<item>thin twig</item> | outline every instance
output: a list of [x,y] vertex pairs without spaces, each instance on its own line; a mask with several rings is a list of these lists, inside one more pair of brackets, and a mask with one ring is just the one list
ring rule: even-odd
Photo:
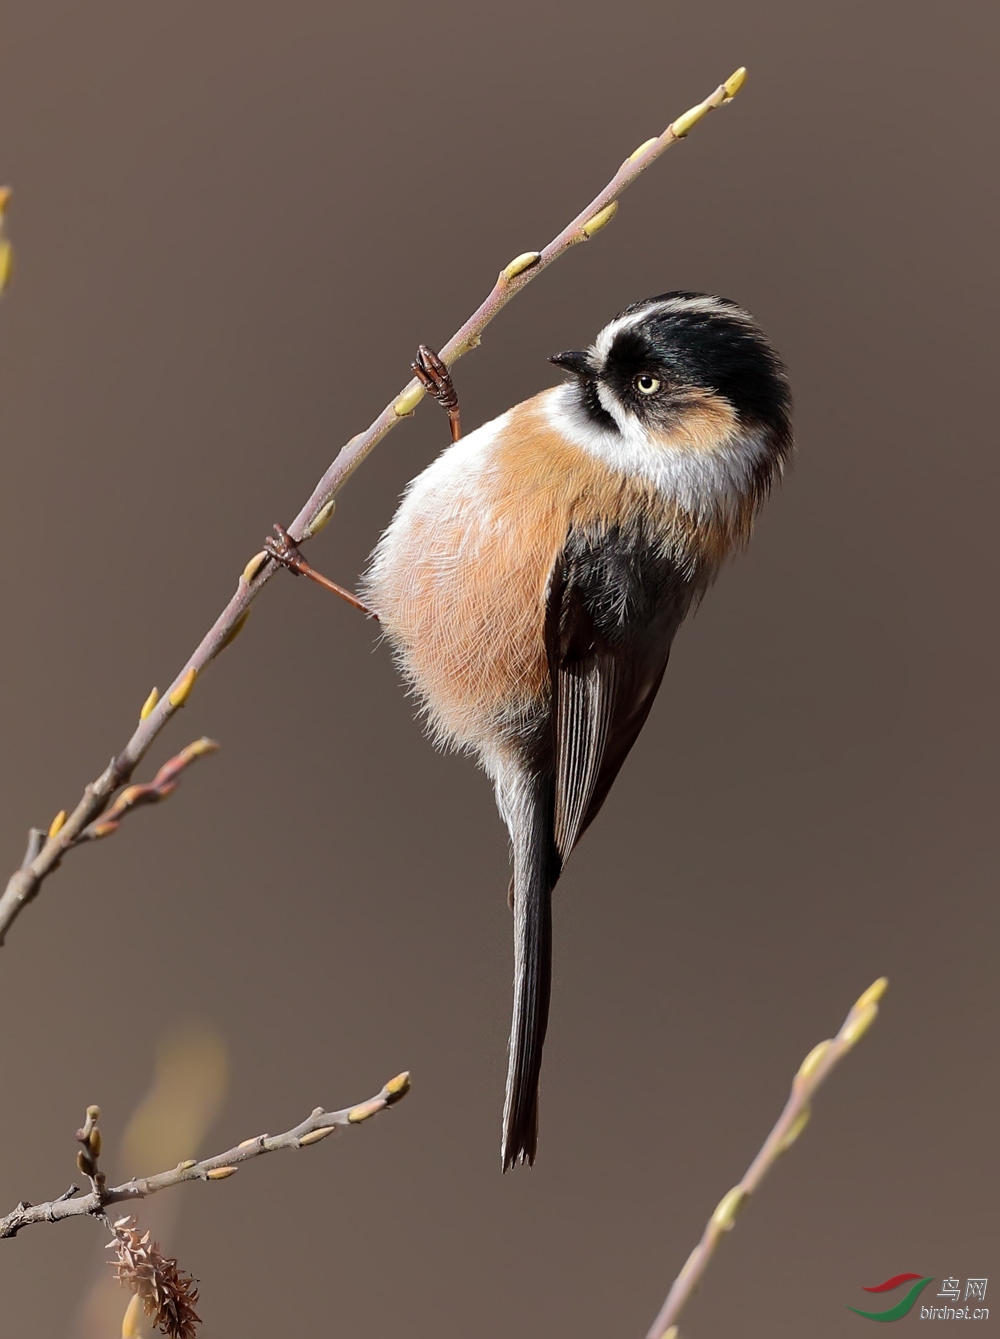
[[203,737],[190,744],[161,766],[151,782],[147,784],[133,784],[124,789],[100,818],[83,829],[75,844],[106,837],[117,830],[123,818],[139,807],[159,802],[171,795],[177,787],[182,773],[197,759],[218,751],[219,745],[210,739]]
[[[59,832],[49,838],[35,859],[12,875],[0,900],[0,946],[14,920],[86,827],[101,814],[113,794],[126,783],[160,731],[188,697],[197,677],[238,634],[247,618],[252,601],[277,569],[264,552],[254,555],[242,573],[235,594],[185,664],[164,697],[148,699],[141,722],[124,749],[89,786]],[[711,111],[730,101],[744,83],[745,71],[741,68],[702,102],[674,121],[662,134],[645,142],[628,157],[609,183],[542,251],[522,253],[505,267],[488,297],[440,351],[441,359],[449,365],[479,344],[483,330],[516,293],[575,244],[589,239],[609,222],[617,209],[617,197],[640,174]],[[296,544],[314,536],[331,517],[336,493],[380,440],[403,419],[410,416],[426,392],[415,376],[364,432],[354,437],[342,448],[287,531]]]
[[677,1320],[697,1286],[718,1244],[734,1225],[736,1217],[780,1155],[789,1149],[809,1122],[812,1096],[832,1070],[866,1032],[878,1015],[878,1003],[888,987],[887,978],[880,978],[859,997],[836,1036],[817,1045],[803,1061],[793,1081],[790,1095],[780,1116],[741,1181],[722,1198],[712,1215],[698,1244],[692,1252],[673,1284],[661,1310],[649,1330],[646,1339],[677,1339]]
[[5,237],[5,214],[11,195],[11,190],[7,187],[0,186],[0,294],[6,288],[11,275],[13,263],[13,254],[10,242]]
[[[182,1162],[174,1169],[146,1178],[136,1178],[114,1187],[104,1187],[101,1178],[82,1168],[91,1178],[92,1192],[77,1198],[75,1186],[52,1201],[37,1206],[23,1202],[0,1220],[0,1238],[14,1237],[23,1227],[42,1222],[49,1223],[76,1216],[101,1216],[108,1207],[118,1203],[143,1199],[161,1190],[194,1180],[213,1181],[227,1179],[246,1161],[280,1149],[300,1148],[319,1142],[339,1128],[359,1124],[399,1101],[409,1089],[409,1074],[402,1073],[388,1082],[376,1096],[363,1103],[332,1113],[318,1107],[301,1123],[287,1132],[274,1136],[263,1134],[241,1142],[237,1146],[210,1158]],[[91,1120],[85,1136],[92,1139],[94,1124]]]

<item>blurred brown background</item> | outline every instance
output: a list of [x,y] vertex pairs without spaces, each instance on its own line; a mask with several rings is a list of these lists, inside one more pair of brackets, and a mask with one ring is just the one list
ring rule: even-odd
[[[994,10],[946,3],[530,3],[228,3],[7,0],[0,35],[0,176],[17,190],[9,217],[19,269],[0,313],[0,608],[6,632],[0,720],[2,851],[13,868],[29,823],[46,823],[125,741],[151,684],[167,684],[274,519],[289,520],[336,449],[398,390],[417,342],[443,343],[514,254],[545,242],[597,191],[626,153],[746,63],[747,89],[632,187],[612,228],[547,272],[500,317],[457,376],[469,427],[553,381],[546,354],[587,341],[626,302],[676,286],[724,293],[753,309],[789,362],[796,395],[800,459],[754,541],[682,634],[650,725],[558,892],[555,986],[538,1166],[501,1179],[497,1155],[511,970],[505,839],[486,783],[467,762],[431,752],[368,624],[303,582],[272,582],[238,645],[206,677],[144,771],[203,731],[224,744],[164,806],[68,861],[16,926],[1,956],[0,1209],[60,1193],[73,1177],[73,1131],[96,1100],[112,1151],[149,1084],[160,1038],[186,1026],[224,1039],[231,1082],[201,1152],[366,1096],[406,1066],[415,1091],[399,1111],[297,1157],[275,1154],[222,1185],[178,1189],[169,1245],[202,1281],[206,1337],[336,1334],[641,1336],[717,1199],[740,1174],[781,1106],[794,1067],[880,972],[893,983],[878,1025],[825,1090],[810,1130],[742,1218],[685,1319],[690,1336],[863,1335],[861,1287],[901,1271],[1000,1278],[997,1248],[995,802],[995,321]],[[0,1243],[2,1333],[77,1337],[105,1238],[76,1221]],[[426,406],[365,464],[310,558],[336,578],[352,581],[406,481],[445,444],[444,416]]]

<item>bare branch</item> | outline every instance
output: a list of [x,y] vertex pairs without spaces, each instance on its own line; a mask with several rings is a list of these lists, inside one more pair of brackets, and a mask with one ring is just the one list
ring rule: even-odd
[[176,789],[182,772],[197,759],[218,751],[219,745],[213,740],[203,737],[185,747],[181,752],[170,759],[159,769],[151,783],[131,785],[125,788],[100,818],[83,829],[76,841],[76,845],[86,841],[100,839],[116,831],[122,819],[137,807],[158,802],[168,797]]
[[[114,793],[128,781],[158,734],[189,696],[197,677],[241,631],[256,596],[277,569],[263,551],[250,560],[240,578],[236,592],[161,699],[151,694],[132,738],[96,780],[88,785],[78,805],[32,860],[12,875],[0,900],[0,945],[11,925],[90,823],[100,816]],[[596,235],[616,213],[618,196],[639,175],[711,111],[730,101],[744,83],[745,73],[741,68],[702,102],[675,120],[662,134],[645,142],[627,158],[609,183],[542,251],[528,251],[505,266],[487,298],[439,353],[447,365],[478,345],[485,327],[527,283],[571,247]],[[317,534],[331,517],[336,493],[379,441],[403,419],[411,415],[426,392],[414,377],[364,432],[351,439],[338,454],[287,531],[293,541],[299,544]]]
[[0,294],[6,288],[12,271],[13,255],[10,243],[5,236],[5,215],[11,194],[10,188],[0,186]]
[[0,1238],[14,1237],[23,1227],[38,1223],[52,1223],[76,1216],[103,1216],[108,1207],[123,1202],[143,1199],[161,1190],[191,1181],[220,1181],[236,1173],[240,1165],[254,1158],[281,1149],[296,1149],[319,1142],[340,1128],[359,1124],[401,1100],[409,1088],[409,1074],[404,1072],[389,1081],[376,1096],[363,1103],[332,1113],[318,1107],[301,1123],[287,1132],[275,1136],[261,1134],[213,1157],[183,1162],[173,1169],[150,1177],[133,1179],[109,1189],[97,1168],[100,1140],[96,1137],[96,1108],[88,1108],[88,1125],[76,1135],[84,1147],[79,1165],[91,1180],[91,1192],[78,1198],[75,1185],[53,1201],[38,1205],[23,1202],[0,1220]]
[[[132,785],[123,790],[108,810],[102,813],[111,791],[100,806],[93,807],[92,802],[97,784],[88,787],[83,799],[69,820],[64,809],[55,816],[47,832],[34,827],[29,830],[28,843],[19,869],[10,879],[0,903],[0,947],[7,928],[26,903],[36,896],[42,877],[35,874],[41,863],[45,863],[49,872],[57,868],[64,852],[84,843],[110,835],[117,830],[123,817],[137,807],[158,802],[167,797],[176,789],[181,773],[197,759],[217,751],[220,745],[203,736],[187,746],[160,768],[151,783]],[[97,816],[92,822],[80,824],[83,811],[88,803]],[[57,853],[54,859],[43,862],[43,856],[54,849]]]
[[678,1339],[677,1320],[698,1284],[718,1244],[734,1225],[736,1217],[780,1155],[789,1149],[808,1124],[812,1096],[832,1070],[866,1032],[878,1015],[878,1003],[888,987],[887,978],[880,978],[861,995],[852,1008],[835,1038],[820,1042],[803,1061],[793,1081],[790,1095],[780,1116],[741,1181],[724,1196],[715,1209],[698,1244],[692,1252],[673,1284],[661,1310],[647,1333],[646,1339]]

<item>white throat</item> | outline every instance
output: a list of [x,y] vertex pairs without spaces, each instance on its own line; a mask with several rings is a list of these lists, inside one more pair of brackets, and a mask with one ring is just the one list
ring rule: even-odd
[[576,385],[568,382],[543,394],[543,408],[553,428],[572,444],[594,456],[610,468],[630,478],[640,477],[692,515],[728,512],[740,504],[751,490],[755,469],[768,455],[762,434],[735,433],[712,448],[695,447],[679,438],[675,444],[662,438],[652,439],[642,423],[599,390],[602,405],[614,420],[618,430],[602,427],[590,418]]

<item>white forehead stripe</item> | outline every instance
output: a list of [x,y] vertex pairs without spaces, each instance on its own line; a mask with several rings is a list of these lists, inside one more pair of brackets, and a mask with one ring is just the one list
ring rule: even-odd
[[601,330],[590,350],[595,367],[602,368],[616,338],[621,332],[644,322],[652,315],[666,315],[685,312],[707,315],[723,315],[749,324],[753,324],[753,318],[741,308],[729,304],[709,295],[700,295],[692,298],[682,297],[649,302],[638,310],[625,316],[618,317]]
[[594,361],[602,366],[616,337],[623,331],[643,321],[648,314],[648,308],[644,308],[627,316],[616,318],[600,331],[591,349]]

